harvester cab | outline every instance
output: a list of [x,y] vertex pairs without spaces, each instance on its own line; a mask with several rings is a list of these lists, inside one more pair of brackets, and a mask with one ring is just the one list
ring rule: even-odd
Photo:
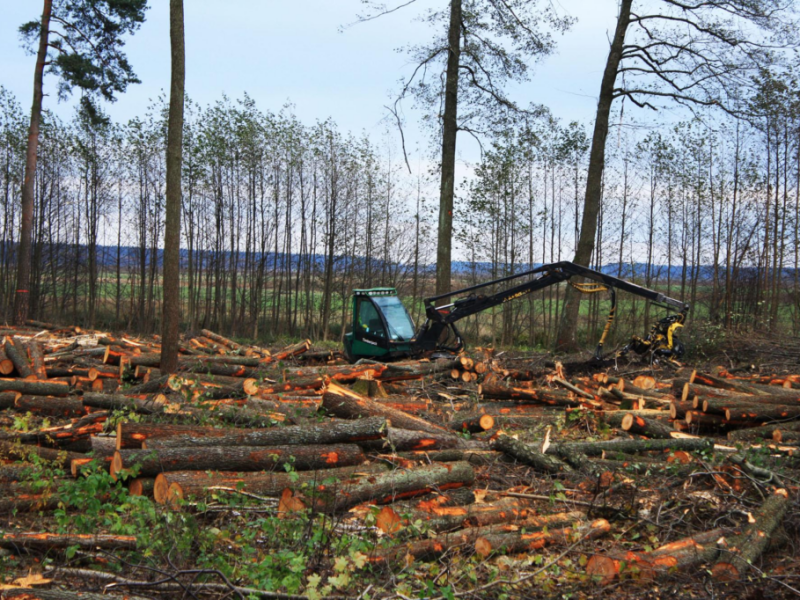
[[358,289],[354,290],[352,300],[352,330],[344,335],[344,354],[351,360],[362,358],[391,359],[400,356],[406,356],[413,353],[415,338],[415,329],[413,321],[398,296],[395,288],[386,288]]

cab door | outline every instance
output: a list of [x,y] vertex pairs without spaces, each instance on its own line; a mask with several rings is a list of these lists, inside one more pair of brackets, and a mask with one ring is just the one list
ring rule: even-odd
[[389,340],[384,321],[378,309],[369,297],[359,297],[357,300],[354,334],[355,340],[360,340],[370,345],[388,349]]

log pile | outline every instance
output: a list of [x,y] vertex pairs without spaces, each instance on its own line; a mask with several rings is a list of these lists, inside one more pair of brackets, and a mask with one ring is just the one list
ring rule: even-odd
[[[261,500],[284,517],[299,511],[331,515],[367,530],[377,510],[376,528],[398,543],[378,549],[368,558],[375,566],[431,560],[466,552],[485,558],[579,545],[589,557],[584,571],[596,585],[630,577],[666,577],[680,569],[699,574],[704,567],[719,581],[740,580],[765,551],[792,505],[793,479],[748,459],[748,447],[782,459],[792,469],[800,468],[794,452],[800,442],[800,376],[789,374],[734,375],[723,369],[707,372],[685,369],[620,374],[604,371],[568,376],[562,365],[530,370],[483,350],[449,359],[345,363],[338,351],[312,350],[309,340],[276,350],[241,344],[205,329],[183,339],[177,374],[161,374],[159,339],[137,339],[37,324],[0,333],[0,408],[5,426],[0,435],[1,514],[56,510],[58,499],[31,486],[26,474],[46,460],[77,479],[97,470],[106,471],[131,493],[172,509],[190,511],[214,502],[220,493]],[[755,481],[764,500],[739,511],[750,520],[706,529],[680,529],[646,548],[621,541],[592,545],[649,509],[636,496],[637,482],[648,476],[742,494]],[[72,545],[120,551],[132,548],[130,538],[61,541],[47,532],[8,532],[1,545],[16,551]],[[24,417],[30,422],[24,428],[12,426]]]

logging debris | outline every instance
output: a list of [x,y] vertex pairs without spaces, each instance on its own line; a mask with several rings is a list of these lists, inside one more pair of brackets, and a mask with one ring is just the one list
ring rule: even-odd
[[722,368],[701,370],[649,367],[647,373],[616,371],[597,365],[574,369],[526,366],[481,349],[449,359],[346,363],[338,351],[314,349],[308,340],[278,349],[238,343],[207,329],[184,337],[176,374],[161,373],[159,341],[37,325],[0,334],[0,517],[7,521],[0,543],[6,553],[30,556],[71,551],[136,552],[138,537],[98,531],[91,535],[21,528],[42,522],[13,515],[51,514],[62,506],[55,490],[65,479],[53,480],[47,489],[33,483],[43,463],[78,479],[104,470],[130,493],[176,511],[225,511],[219,497],[246,499],[284,519],[303,513],[328,515],[373,541],[367,564],[384,568],[472,555],[491,561],[542,552],[548,555],[582,557],[583,585],[596,590],[622,579],[699,582],[710,575],[719,586],[744,581],[756,571],[798,568],[795,557],[778,558],[770,549],[798,523],[797,494],[800,477],[800,376],[793,373],[732,373]]

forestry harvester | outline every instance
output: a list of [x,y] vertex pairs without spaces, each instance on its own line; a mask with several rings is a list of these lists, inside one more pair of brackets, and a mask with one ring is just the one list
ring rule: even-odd
[[[352,331],[345,334],[344,345],[345,354],[351,362],[363,358],[384,360],[435,353],[459,353],[464,347],[464,341],[456,326],[458,320],[565,281],[582,293],[610,292],[611,305],[606,325],[596,348],[595,357],[601,359],[603,347],[616,313],[616,289],[642,297],[656,305],[677,312],[668,315],[654,324],[646,338],[635,336],[619,353],[624,354],[632,350],[640,354],[678,358],[683,354],[683,346],[677,338],[677,332],[682,327],[689,309],[688,304],[624,280],[566,261],[543,265],[528,271],[425,299],[426,321],[418,330],[394,288],[354,289],[352,301]],[[499,284],[507,284],[503,290],[487,295],[475,293],[482,289]],[[590,279],[594,283],[576,283],[569,281],[573,276]],[[452,296],[463,296],[448,303],[436,306],[437,302]],[[509,283],[522,279],[523,283]]]

